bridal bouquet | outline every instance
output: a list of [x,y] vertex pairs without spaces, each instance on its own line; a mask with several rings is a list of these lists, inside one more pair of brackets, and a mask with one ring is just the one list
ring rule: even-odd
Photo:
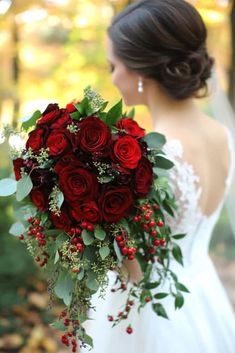
[[[139,310],[150,302],[157,315],[167,318],[167,314],[160,300],[168,295],[174,296],[175,308],[180,308],[184,302],[182,292],[187,292],[187,288],[179,282],[170,265],[172,257],[182,264],[182,254],[177,242],[184,234],[172,235],[170,228],[166,221],[166,214],[174,218],[175,202],[169,183],[167,171],[174,165],[164,155],[162,148],[166,141],[164,136],[158,133],[146,133],[133,119],[134,111],[123,114],[121,101],[106,112],[107,102],[89,87],[84,92],[84,98],[79,102],[70,103],[64,108],[59,108],[58,104],[49,104],[43,113],[36,111],[30,119],[22,123],[21,132],[25,134],[26,143],[23,149],[10,151],[14,169],[15,179],[6,178],[0,181],[0,195],[5,196],[15,193],[17,201],[21,202],[22,206],[18,212],[19,220],[10,228],[10,233],[19,237],[40,267],[45,268],[48,273],[49,291],[53,300],[57,297],[63,300],[65,308],[53,326],[64,332],[60,340],[74,352],[77,351],[78,338],[82,346],[92,345],[92,338],[86,334],[83,324],[89,317],[92,295],[99,290],[101,297],[106,292],[108,271],[115,271],[117,275],[116,286],[111,292],[127,291],[127,300],[123,305],[123,311],[116,318],[108,314],[106,318],[116,326],[121,320],[127,320],[132,307],[138,305]],[[139,263],[144,275],[141,281],[130,286],[128,277],[123,270],[123,260],[132,261],[136,259]],[[157,290],[167,278],[171,279],[168,292]],[[158,282],[151,281],[153,271],[157,271],[159,278]],[[133,332],[130,322],[126,327],[127,333]],[[9,135],[15,132],[5,128]]]

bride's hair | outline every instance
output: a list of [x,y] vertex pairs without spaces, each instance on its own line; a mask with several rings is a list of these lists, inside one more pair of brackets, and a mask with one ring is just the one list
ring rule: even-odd
[[207,30],[203,21],[198,11],[191,5],[183,0],[141,0],[130,5],[113,18],[112,22],[108,30],[108,34],[113,44],[114,53],[124,64],[128,69],[133,70],[146,77],[156,80],[165,90],[172,97],[179,100],[194,96],[201,97],[207,95],[207,80],[211,75],[214,59],[208,55],[206,47]]

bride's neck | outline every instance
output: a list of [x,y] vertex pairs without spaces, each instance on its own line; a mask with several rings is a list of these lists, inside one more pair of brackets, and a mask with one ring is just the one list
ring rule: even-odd
[[154,83],[150,82],[146,88],[145,97],[145,103],[149,111],[152,118],[152,122],[154,127],[166,127],[169,125],[173,126],[176,124],[178,125],[184,123],[184,121],[188,123],[194,121],[198,115],[199,111],[192,98],[181,100],[177,100],[170,97],[165,93]]

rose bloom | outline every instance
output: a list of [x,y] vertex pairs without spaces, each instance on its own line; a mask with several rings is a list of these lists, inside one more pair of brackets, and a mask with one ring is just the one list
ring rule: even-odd
[[94,201],[86,201],[88,202],[80,203],[76,202],[71,206],[73,207],[71,212],[74,219],[79,222],[84,220],[93,223],[98,222],[100,219],[100,211],[96,202]]
[[49,125],[60,116],[60,111],[59,107],[57,103],[52,103],[48,105],[46,109],[42,114],[41,118],[37,120],[37,125],[40,126],[45,125],[43,124]]
[[31,148],[34,153],[38,152],[40,149],[45,147],[45,144],[46,130],[42,128],[37,128],[29,133],[29,137],[26,143],[26,149],[27,149]]
[[49,192],[46,191],[45,188],[35,188],[35,187],[31,190],[30,194],[30,198],[37,208],[39,210],[42,212],[46,212],[48,209],[48,202]]
[[120,120],[119,120],[116,125],[118,129],[123,130],[128,134],[135,138],[141,138],[145,136],[145,130],[139,126],[137,122],[130,118],[124,118]]
[[49,149],[49,155],[54,157],[59,156],[66,153],[67,152],[72,148],[71,143],[71,135],[67,129],[54,129],[50,134],[46,142],[46,145]]
[[104,190],[99,199],[99,204],[103,219],[107,222],[117,222],[125,216],[126,216],[128,212],[133,205],[134,202],[132,193],[128,187],[124,186],[118,187],[108,187]]
[[71,202],[76,201],[84,201],[94,199],[96,199],[98,192],[98,181],[96,176],[87,170],[81,167],[79,163],[77,164],[69,165],[59,171],[59,184],[61,189],[64,194],[65,199]]
[[80,162],[75,154],[71,152],[68,153],[60,157],[57,163],[56,163],[54,168],[57,174],[59,174],[61,170],[69,165],[76,164],[77,166],[84,167],[84,165]]
[[145,197],[150,191],[152,185],[153,179],[153,171],[151,162],[146,158],[144,156],[140,161],[137,168],[135,172],[134,181],[134,187],[135,191],[139,197]]
[[50,218],[56,228],[63,229],[64,231],[68,231],[70,230],[72,225],[71,218],[67,205],[64,202],[61,208],[61,212],[59,216],[51,212],[50,214]]
[[136,168],[142,156],[142,152],[140,147],[137,141],[132,137],[127,135],[122,137],[121,137],[114,143],[113,152],[114,157],[116,160],[123,168],[134,169]]
[[60,113],[52,123],[51,125],[51,129],[56,129],[63,128],[72,123],[72,118],[70,116],[69,112],[65,109],[60,109]]
[[88,117],[81,122],[79,128],[80,128],[79,135],[80,143],[80,147],[83,151],[90,152],[96,152],[103,149],[103,148],[107,146],[111,140],[111,133],[109,127],[102,121],[97,117]]

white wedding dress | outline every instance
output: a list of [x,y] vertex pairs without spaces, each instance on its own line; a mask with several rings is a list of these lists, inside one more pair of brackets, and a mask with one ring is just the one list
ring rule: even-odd
[[[105,299],[99,298],[99,292],[93,296],[93,304],[96,308],[96,312],[91,311],[90,315],[94,320],[86,322],[87,333],[93,337],[94,349],[90,352],[99,353],[235,353],[235,316],[231,305],[216,272],[213,264],[208,254],[208,248],[213,229],[218,219],[231,183],[235,164],[235,159],[230,132],[226,129],[233,163],[231,163],[230,171],[226,181],[226,191],[223,199],[216,210],[209,216],[204,215],[199,209],[199,199],[201,191],[199,185],[199,178],[195,175],[193,167],[184,161],[182,143],[178,140],[171,140],[167,142],[164,148],[167,155],[176,164],[171,172],[171,180],[179,196],[178,205],[181,215],[171,220],[171,227],[174,234],[187,232],[187,236],[178,242],[183,252],[184,258],[184,267],[172,262],[173,271],[177,274],[179,280],[190,290],[190,294],[185,293],[185,305],[179,310],[174,309],[173,297],[160,300],[168,312],[169,320],[159,317],[153,312],[150,301],[138,315],[137,310],[132,309],[129,318],[121,322],[118,326],[111,328],[112,324],[107,319],[108,314],[116,316],[125,302],[126,292],[113,293],[110,291],[115,280],[115,273],[109,272],[109,285],[107,289]],[[133,333],[128,335],[125,330],[130,322],[133,328]],[[82,348],[82,353],[90,350]]]

